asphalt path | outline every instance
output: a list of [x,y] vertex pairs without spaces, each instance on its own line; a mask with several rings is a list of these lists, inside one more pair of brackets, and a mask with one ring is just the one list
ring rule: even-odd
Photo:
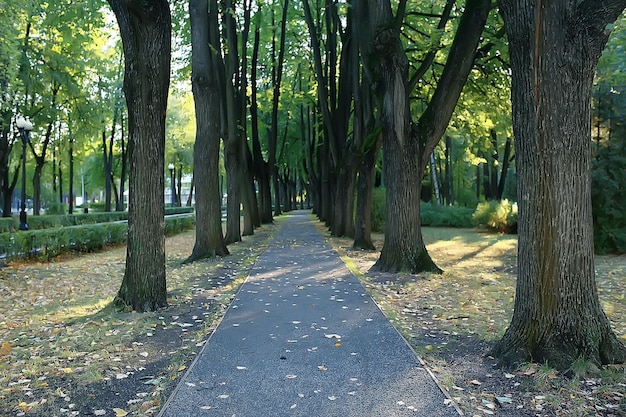
[[419,416],[438,417],[459,415],[412,349],[385,317],[361,284],[351,273],[310,221],[307,212],[299,211],[288,216],[270,246],[261,256],[233,301],[223,319],[160,413],[160,417],[203,416],[253,417],[284,416]]

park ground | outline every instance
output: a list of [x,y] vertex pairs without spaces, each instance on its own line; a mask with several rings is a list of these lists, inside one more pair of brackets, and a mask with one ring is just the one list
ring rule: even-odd
[[[264,251],[280,225],[281,220],[264,227],[242,242],[229,247],[233,255],[187,265],[181,264],[194,247],[193,231],[166,238],[169,307],[151,314],[118,313],[109,305],[119,286],[123,275],[125,247],[117,247],[103,252],[62,258],[49,262],[16,262],[4,266],[0,272],[0,416],[145,416],[156,415],[217,324],[257,257]],[[587,368],[583,362],[566,377],[543,364],[528,364],[516,370],[498,369],[488,351],[503,333],[512,315],[516,273],[516,237],[465,229],[425,228],[424,232],[432,258],[446,271],[443,275],[386,274],[369,271],[379,252],[353,251],[349,239],[331,237],[320,223],[319,229],[363,283],[383,311],[432,370],[442,386],[468,416],[626,416],[626,366],[610,366],[589,375],[580,371]],[[601,302],[619,337],[626,343],[626,256],[599,256],[596,261],[597,279]],[[377,248],[382,248],[382,236],[374,235]]]

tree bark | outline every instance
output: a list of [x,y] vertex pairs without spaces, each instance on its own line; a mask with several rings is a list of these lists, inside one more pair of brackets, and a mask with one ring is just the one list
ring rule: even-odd
[[270,177],[268,165],[263,158],[260,141],[259,132],[257,90],[257,72],[258,58],[260,43],[260,28],[258,25],[255,30],[251,67],[251,96],[250,109],[252,137],[252,152],[254,173],[259,187],[259,203],[260,219],[262,224],[270,224],[273,222],[272,211]]
[[141,0],[107,0],[116,16],[120,28],[125,59],[124,89],[128,111],[129,149],[130,176],[128,230],[125,274],[115,302],[118,306],[140,312],[156,310],[167,305],[165,262],[164,215],[164,169],[165,123],[170,71],[171,43],[171,18],[168,2],[164,0],[155,0],[148,2]]
[[608,38],[607,25],[614,21],[626,6],[626,1],[573,1],[548,2],[527,0],[499,0],[508,33],[512,76],[513,123],[518,177],[519,220],[518,275],[514,313],[510,326],[492,352],[504,365],[511,365],[530,360],[548,364],[560,370],[568,369],[575,360],[583,359],[598,365],[625,362],[626,349],[613,332],[599,302],[595,280],[592,217],[590,190],[591,144],[591,122],[590,106],[592,83],[597,63]]
[[192,42],[192,88],[194,97],[196,117],[196,138],[194,148],[194,169],[193,180],[196,191],[196,239],[193,251],[187,262],[215,256],[225,256],[229,254],[224,240],[221,222],[221,199],[219,183],[220,113],[219,89],[217,80],[218,74],[215,68],[209,41],[209,32],[210,18],[207,0],[190,0],[189,4]]
[[409,102],[410,87],[407,58],[400,39],[400,25],[404,15],[393,16],[389,0],[368,1],[372,38],[371,52],[376,55],[375,65],[368,65],[370,70],[376,73],[381,81],[379,102],[383,139],[383,166],[387,192],[387,216],[385,240],[381,255],[373,268],[393,272],[401,270],[416,273],[423,271],[442,272],[432,260],[426,249],[421,232],[420,203],[422,181],[429,157],[446,129],[468,75],[472,67],[476,49],[491,7],[490,0],[467,0],[463,13],[442,74],[431,100],[417,123],[412,123]]
[[[281,208],[281,198],[280,191],[278,163],[277,156],[278,134],[278,122],[279,102],[283,72],[286,38],[286,26],[289,8],[289,0],[283,0],[283,12],[280,26],[281,30],[277,61],[277,65],[272,69],[273,73],[272,81],[273,85],[271,123],[268,141],[268,145],[269,153],[268,162],[270,173],[273,180],[274,192],[274,215],[278,216],[282,213]],[[275,55],[275,34],[274,32],[272,45],[273,49],[273,55]]]

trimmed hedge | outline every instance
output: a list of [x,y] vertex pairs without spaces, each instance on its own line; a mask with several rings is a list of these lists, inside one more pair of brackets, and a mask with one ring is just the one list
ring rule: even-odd
[[[74,227],[64,227],[6,233],[0,233],[0,254],[7,260],[19,258],[37,258],[50,259],[65,253],[78,252],[92,252],[100,250],[108,246],[126,243],[127,227],[127,222],[110,223],[104,223],[78,226]],[[165,231],[167,235],[175,234],[192,228],[195,224],[195,216],[178,216],[170,218],[165,218]]]
[[186,206],[182,206],[184,207],[165,207],[165,215],[184,214],[193,213],[194,211],[194,207]]
[[474,209],[465,207],[449,206],[439,206],[427,203],[421,203],[421,218],[422,226],[441,227],[470,228],[474,227],[475,223],[473,217]]
[[[439,206],[428,203],[421,202],[420,213],[421,211],[421,220],[422,226],[443,227],[472,228],[476,224],[473,218],[474,209],[472,208],[453,206]],[[372,231],[384,232],[386,217],[386,213],[385,188],[381,187],[373,189],[372,214]]]
[[0,218],[0,233],[12,232],[18,230],[19,226],[19,220],[15,217],[2,217],[4,218]]
[[27,222],[28,222],[29,230],[37,230],[64,227],[103,223],[128,220],[128,212],[109,212],[107,213],[101,213],[62,215],[29,216]]

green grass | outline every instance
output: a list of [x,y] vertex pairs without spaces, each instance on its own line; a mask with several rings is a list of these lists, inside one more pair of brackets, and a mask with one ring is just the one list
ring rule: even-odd
[[[452,355],[456,362],[473,361],[475,357],[463,358],[463,352],[450,351],[450,346],[466,343],[483,343],[488,346],[501,338],[510,322],[514,305],[517,268],[517,236],[482,232],[476,229],[426,228],[422,229],[428,250],[435,263],[445,271],[442,275],[420,274],[388,274],[378,275],[367,272],[379,256],[379,252],[353,251],[351,239],[328,237],[327,239],[342,256],[347,265],[364,284],[388,318],[410,342],[415,350],[435,371],[442,383],[458,401],[468,415],[481,414],[481,402],[494,394],[483,387],[471,387],[466,382],[476,377],[469,377],[446,359]],[[626,385],[626,367],[618,365],[598,369],[583,361],[577,361],[571,371],[572,377],[567,377],[546,365],[530,364],[512,372],[521,395],[515,397],[518,405],[535,413],[542,407],[557,416],[581,416],[596,415],[598,407],[603,407],[617,415],[626,415],[626,399],[614,393],[623,393]],[[619,338],[626,344],[626,256],[596,256],[596,277],[600,301]],[[511,386],[511,380],[505,379],[503,371],[489,367],[490,377],[482,376],[483,381],[502,377],[501,386]],[[383,245],[383,235],[374,234],[374,242],[379,251]],[[440,336],[431,339],[423,335],[434,330]],[[455,390],[454,385],[464,387],[463,391]]]

